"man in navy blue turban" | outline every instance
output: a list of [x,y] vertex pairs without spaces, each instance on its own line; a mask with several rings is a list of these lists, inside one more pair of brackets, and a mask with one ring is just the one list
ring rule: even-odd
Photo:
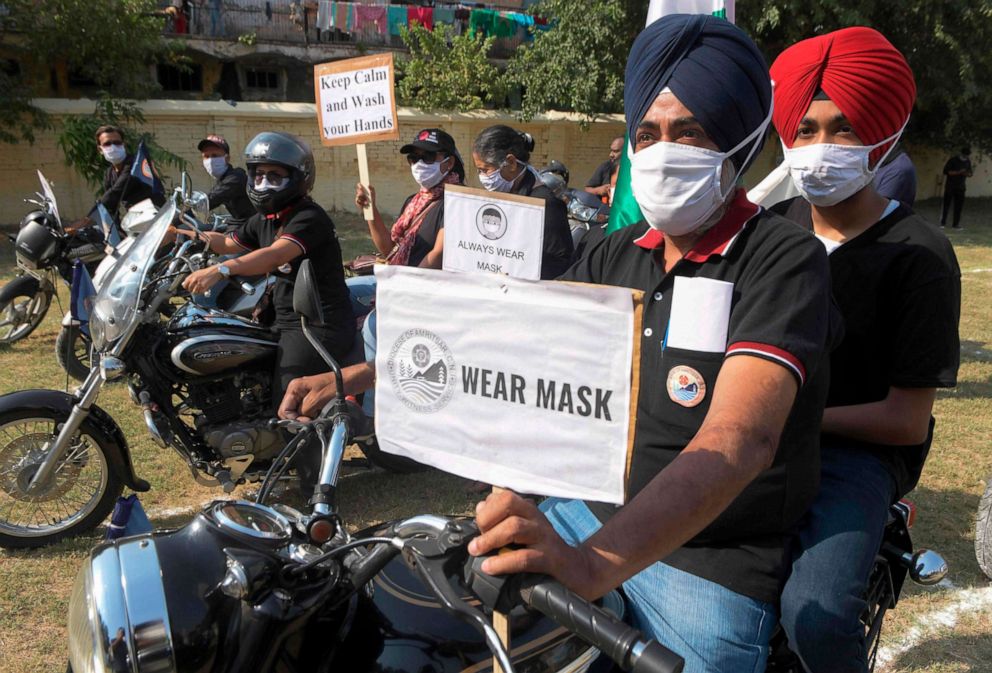
[[[635,625],[686,660],[685,672],[757,671],[765,669],[770,635],[777,622],[778,593],[788,571],[787,549],[791,531],[815,495],[818,472],[818,430],[827,388],[824,363],[832,332],[829,269],[824,247],[808,232],[750,203],[736,182],[760,147],[772,106],[768,72],[757,49],[741,31],[720,18],[679,15],[659,19],[636,39],[628,61],[625,99],[630,137],[632,186],[646,221],[615,232],[587,251],[562,279],[635,288],[645,293],[639,334],[638,392],[626,504],[619,508],[599,503],[551,498],[538,507],[508,491],[491,496],[477,507],[476,519],[483,533],[469,547],[477,556],[515,543],[521,547],[486,559],[482,569],[494,573],[530,571],[548,574],[589,599],[622,585]],[[618,412],[611,420],[625,425],[629,420]]]

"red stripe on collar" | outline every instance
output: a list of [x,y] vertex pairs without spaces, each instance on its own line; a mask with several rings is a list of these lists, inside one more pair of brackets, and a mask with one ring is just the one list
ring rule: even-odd
[[[725,255],[747,223],[761,210],[759,206],[748,201],[745,189],[738,189],[723,218],[701,237],[692,249],[684,256],[686,260],[699,263],[704,262],[712,255]],[[655,250],[664,246],[664,234],[650,227],[643,235],[633,242],[644,249]]]

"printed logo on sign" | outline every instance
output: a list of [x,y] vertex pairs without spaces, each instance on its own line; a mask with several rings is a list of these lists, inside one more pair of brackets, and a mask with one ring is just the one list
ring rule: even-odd
[[507,217],[500,207],[494,204],[486,204],[479,209],[476,218],[476,222],[477,228],[481,235],[489,240],[497,240],[503,237],[507,229]]
[[454,376],[455,362],[447,345],[436,334],[424,329],[414,328],[406,331],[397,339],[390,352],[387,364],[390,380],[400,400],[410,409],[423,413],[433,413],[447,405],[453,395],[456,383]]
[[672,368],[668,375],[666,384],[670,398],[674,402],[682,406],[691,408],[696,406],[703,401],[706,393],[706,386],[702,376],[698,371],[690,367],[681,365]]

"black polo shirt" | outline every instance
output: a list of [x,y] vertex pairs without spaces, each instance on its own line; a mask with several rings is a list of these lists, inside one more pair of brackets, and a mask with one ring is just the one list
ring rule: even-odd
[[256,210],[247,195],[247,175],[244,169],[230,165],[225,172],[215,183],[208,196],[210,208],[213,209],[222,206],[226,207],[232,218],[237,221],[242,222],[256,214]]
[[[955,387],[959,361],[960,271],[952,245],[938,228],[902,204],[864,232],[832,251],[829,256],[833,293],[845,321],[845,337],[833,354],[830,362],[831,380],[826,407],[865,404],[885,400],[891,387],[912,388]],[[879,445],[825,433],[821,441],[824,452],[834,447],[861,448],[874,454],[891,469],[900,496],[915,488],[930,447],[933,425],[931,419],[931,436],[917,446]],[[773,209],[812,232],[811,205],[799,197],[776,205]]]
[[586,184],[586,187],[598,187],[610,184],[611,177],[614,165],[611,160],[607,160],[598,166]]
[[[819,426],[827,389],[826,355],[836,324],[830,298],[828,261],[822,245],[803,229],[748,202],[740,189],[726,215],[666,275],[661,257],[664,235],[641,224],[614,233],[592,248],[562,278],[644,290],[645,294],[641,349],[640,384],[628,498],[632,498],[672,461],[693,438],[706,418],[717,377],[725,359],[739,354],[760,357],[785,367],[799,383],[797,398],[785,426],[773,465],[759,475],[713,523],[663,562],[762,601],[776,602],[787,567],[785,551],[788,536],[816,494],[819,476]],[[672,347],[669,339],[696,319],[680,309],[684,325],[669,324],[675,301],[680,287],[697,286],[693,294],[683,290],[683,297],[696,297],[700,287],[730,299],[722,315],[707,316],[712,342],[705,351]],[[617,510],[613,506],[589,502],[590,509],[604,522]],[[725,319],[725,335],[711,325]]]
[[276,314],[276,326],[281,329],[300,329],[300,320],[292,306],[294,284],[300,265],[304,259],[311,259],[328,329],[340,329],[353,333],[354,323],[349,293],[345,284],[341,249],[332,220],[321,207],[308,198],[278,214],[266,216],[257,213],[229,236],[245,250],[256,250],[270,246],[277,238],[287,239],[298,246],[304,253],[274,272],[276,279],[272,299]]

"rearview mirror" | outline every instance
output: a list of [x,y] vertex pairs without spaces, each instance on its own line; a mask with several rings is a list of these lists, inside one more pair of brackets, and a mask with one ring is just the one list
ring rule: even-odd
[[181,184],[180,193],[182,201],[184,202],[189,199],[191,192],[191,181],[187,172],[184,170],[181,175]]
[[305,259],[301,264],[297,274],[293,296],[293,310],[315,326],[323,326],[325,322],[317,284],[312,266],[311,260]]

